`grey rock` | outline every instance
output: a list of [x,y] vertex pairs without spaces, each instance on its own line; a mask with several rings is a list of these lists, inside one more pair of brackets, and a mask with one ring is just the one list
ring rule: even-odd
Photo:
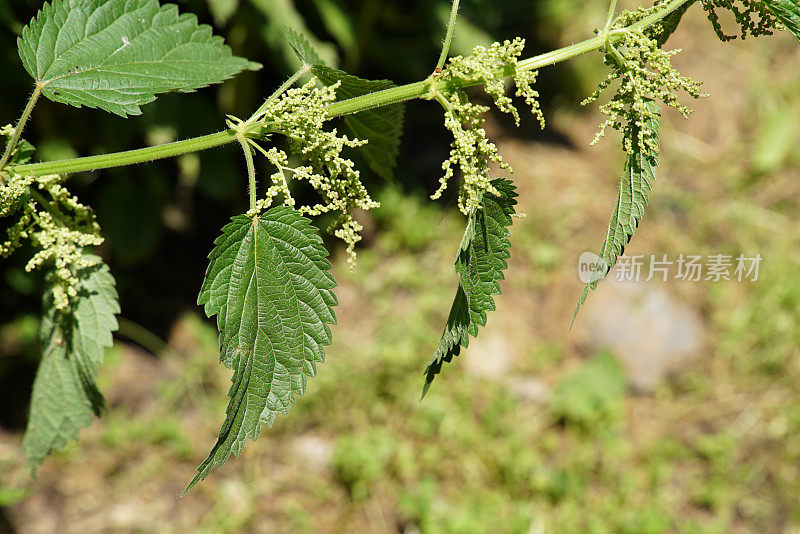
[[689,305],[676,299],[660,283],[630,282],[621,283],[609,278],[600,284],[597,291],[587,302],[583,320],[590,346],[596,350],[607,348],[614,352],[626,370],[630,386],[641,392],[650,392],[671,373],[681,370],[689,362],[701,356],[705,343],[705,327],[697,311]]
[[333,454],[333,445],[331,441],[321,437],[313,435],[303,435],[294,439],[290,446],[292,454],[304,465],[317,472],[322,472],[326,471],[330,468]]

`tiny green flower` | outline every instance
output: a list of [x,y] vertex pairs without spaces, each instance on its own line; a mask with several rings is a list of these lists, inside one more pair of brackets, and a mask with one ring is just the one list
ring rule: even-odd
[[478,46],[473,49],[473,54],[467,57],[458,56],[450,59],[447,68],[435,76],[435,97],[445,109],[445,126],[453,135],[450,156],[443,164],[444,174],[440,180],[440,188],[430,197],[435,200],[441,197],[458,165],[462,174],[462,183],[459,193],[459,208],[465,214],[469,214],[480,206],[484,193],[500,195],[492,186],[489,174],[491,162],[497,163],[501,169],[513,173],[513,169],[502,158],[495,144],[487,139],[484,124],[484,114],[489,111],[488,107],[472,103],[461,88],[466,83],[480,83],[501,112],[510,114],[519,126],[520,116],[506,90],[506,76],[512,76],[517,89],[515,95],[524,98],[543,129],[546,124],[538,102],[539,94],[532,87],[536,80],[537,72],[518,69],[517,62],[524,48],[525,41],[519,37],[511,41],[492,44],[490,48]]
[[265,195],[247,215],[254,216],[273,204],[275,198],[281,197],[284,204],[294,207],[296,203],[291,193],[290,184],[291,180],[308,182],[321,197],[321,201],[312,205],[303,205],[296,209],[307,215],[315,216],[337,211],[339,215],[328,231],[347,243],[348,261],[352,269],[355,261],[355,245],[361,238],[359,234],[363,227],[353,219],[352,212],[355,208],[368,210],[379,207],[379,203],[373,200],[362,183],[360,174],[353,161],[341,155],[344,149],[362,146],[367,142],[338,134],[336,129],[324,130],[330,106],[336,99],[336,91],[339,87],[339,83],[326,87],[319,87],[315,78],[301,87],[288,90],[267,107],[260,121],[264,126],[265,131],[284,135],[288,140],[289,152],[300,160],[303,165],[292,167],[287,152],[276,148],[264,149],[251,139],[251,144],[259,150],[276,170],[270,177],[270,185]]
[[612,69],[595,91],[580,104],[587,105],[599,99],[603,92],[614,84],[619,83],[614,96],[599,108],[608,117],[601,125],[592,142],[593,145],[599,142],[609,127],[619,131],[623,134],[623,148],[629,155],[636,151],[657,153],[659,149],[657,140],[649,129],[641,127],[654,119],[651,109],[645,104],[645,100],[656,100],[675,109],[684,116],[688,116],[692,110],[679,102],[676,94],[683,91],[695,99],[707,96],[701,92],[701,84],[681,74],[671,65],[671,60],[680,50],[663,51],[657,41],[642,30],[631,29],[630,25],[648,15],[653,8],[647,9],[641,8],[632,12],[623,12],[612,27],[612,30],[620,30],[622,37],[613,44],[609,42],[606,48],[604,62]]

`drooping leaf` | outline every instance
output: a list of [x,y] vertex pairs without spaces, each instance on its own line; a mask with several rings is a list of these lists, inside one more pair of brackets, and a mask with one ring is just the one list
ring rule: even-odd
[[330,324],[335,324],[335,281],[329,270],[331,266],[318,232],[301,213],[284,205],[271,209],[255,220],[244,216],[235,216],[216,241],[198,300],[208,316],[216,315],[220,334],[221,361],[234,371],[227,414],[216,443],[185,491],[188,491],[215,468],[223,465],[231,454],[240,455],[248,438],[256,440],[264,424],[272,425],[277,414],[287,414],[297,395],[304,395],[307,378],[316,375],[316,363],[324,361],[324,346],[331,342]]
[[484,194],[481,208],[471,214],[456,257],[455,270],[459,278],[459,284],[443,335],[432,359],[425,371],[426,378],[423,390],[423,397],[445,362],[451,362],[454,357],[460,354],[461,347],[468,347],[470,336],[478,336],[478,327],[486,324],[487,312],[496,309],[493,296],[501,293],[499,282],[504,279],[504,273],[510,253],[509,229],[515,209],[517,193],[513,183],[504,179],[496,179],[491,184],[502,194],[498,197],[490,194]]
[[800,40],[800,2],[797,0],[763,0],[763,4],[772,12],[797,39]]
[[[597,262],[595,271],[584,289],[572,319],[573,324],[580,307],[584,304],[590,291],[596,289],[599,281],[607,275],[617,262],[617,258],[623,254],[626,246],[631,240],[643,217],[656,176],[658,161],[656,153],[643,151],[635,140],[638,136],[639,128],[634,128],[631,133],[632,139],[633,153],[627,156],[620,181],[618,194],[605,239],[598,255],[602,261]],[[645,100],[652,118],[642,126],[652,132],[654,140],[657,140],[660,126],[660,114],[658,104],[652,100]]]
[[58,311],[53,305],[52,291],[48,290],[44,299],[44,312],[40,333],[43,350],[43,356],[34,382],[29,420],[22,447],[30,468],[33,473],[51,451],[63,448],[71,440],[77,439],[79,429],[90,425],[93,413],[99,416],[106,403],[96,385],[97,365],[102,362],[105,349],[113,344],[112,333],[118,327],[115,315],[120,312],[114,278],[106,265],[96,256],[85,255],[92,264],[77,271],[77,296],[70,311]]
[[[343,120],[352,133],[356,138],[370,141],[360,149],[367,163],[374,172],[381,177],[388,180],[393,177],[393,170],[397,163],[403,129],[405,109],[403,104],[394,104],[345,116]],[[312,66],[312,72],[324,85],[332,85],[341,81],[337,94],[338,100],[344,100],[387,89],[396,86],[393,82],[386,80],[366,80],[324,65],[310,43],[301,35],[287,27],[286,35],[289,42],[302,62]]]
[[233,55],[221,37],[213,36],[210,26],[198,25],[196,17],[191,14],[179,15],[177,6],[170,4],[160,6],[158,0],[54,0],[46,4],[25,29],[18,41],[19,54],[26,69],[49,99],[78,107],[99,108],[121,116],[141,114],[140,107],[155,100],[157,94],[168,92],[188,92],[226,80],[246,69],[257,70],[259,65]]

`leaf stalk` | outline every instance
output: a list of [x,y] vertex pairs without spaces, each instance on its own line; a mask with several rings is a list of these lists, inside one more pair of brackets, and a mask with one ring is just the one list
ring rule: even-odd
[[460,0],[454,0],[452,6],[443,47],[434,72],[440,72],[443,68],[447,60],[454,35],[454,30],[457,19],[459,8]]
[[[15,129],[12,137],[9,141],[6,147],[0,163],[0,171],[4,169],[10,159],[12,154],[18,143],[22,132],[41,94],[42,87],[37,83],[33,93],[32,94]],[[0,185],[6,185],[4,179],[0,175]]]

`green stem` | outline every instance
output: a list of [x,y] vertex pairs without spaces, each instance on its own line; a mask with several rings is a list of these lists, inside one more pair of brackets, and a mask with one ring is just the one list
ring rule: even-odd
[[602,34],[607,34],[611,26],[613,21],[613,17],[615,13],[617,2],[617,0],[612,0],[610,4],[606,22],[603,30]]
[[[22,132],[41,94],[41,87],[37,84],[34,91],[29,100],[15,129],[12,137],[9,141],[5,149],[2,159],[0,159],[0,170],[3,170],[10,159],[12,154],[18,143]],[[0,184],[5,185],[4,179],[0,175]]]
[[693,0],[672,0],[667,6],[625,29],[613,30],[609,31],[607,35],[599,35],[593,38],[519,62],[517,66],[518,70],[527,71],[534,70],[570,59],[605,47],[606,39],[612,44],[620,39],[626,30],[632,29],[637,30],[644,29],[665,18],[683,5]]
[[269,106],[271,104],[297,82],[301,78],[311,70],[311,65],[305,64],[293,75],[272,94],[252,116],[247,122],[249,124],[256,122],[265,112]]
[[[200,137],[157,146],[106,155],[85,157],[53,162],[18,165],[9,167],[14,173],[32,175],[61,174],[104,169],[114,167],[132,165],[204,150],[236,142],[237,130],[231,129],[225,131]],[[606,38],[612,43],[618,42],[625,30],[637,30],[646,28],[659,21],[692,0],[673,0],[663,8],[625,29],[610,30],[606,36],[599,35],[585,41],[521,61],[516,65],[519,71],[528,71],[555,64],[605,47]],[[329,110],[329,119],[406,101],[423,98],[431,93],[431,79],[396,87],[333,103]],[[242,134],[246,136],[251,132],[248,126],[240,128]],[[470,81],[463,85],[478,85],[478,81]],[[503,73],[509,76],[514,73],[507,70]]]
[[434,72],[439,72],[443,68],[448,57],[454,33],[454,30],[458,13],[460,0],[453,0],[453,4],[452,6],[445,39],[443,45],[443,47]]
[[62,213],[58,209],[55,205],[49,201],[41,194],[32,187],[29,191],[31,196],[52,215],[55,220],[63,226],[65,226],[64,218]]
[[240,144],[244,152],[248,175],[249,190],[250,210],[254,210],[256,206],[256,184],[254,160],[251,147],[250,147],[244,134],[240,132],[236,134],[236,139]]
[[236,138],[236,132],[232,130],[227,130],[221,132],[204,136],[151,147],[104,155],[92,156],[52,162],[19,165],[12,167],[13,171],[20,174],[37,176],[98,170],[131,165],[192,153],[228,144],[234,142]]

